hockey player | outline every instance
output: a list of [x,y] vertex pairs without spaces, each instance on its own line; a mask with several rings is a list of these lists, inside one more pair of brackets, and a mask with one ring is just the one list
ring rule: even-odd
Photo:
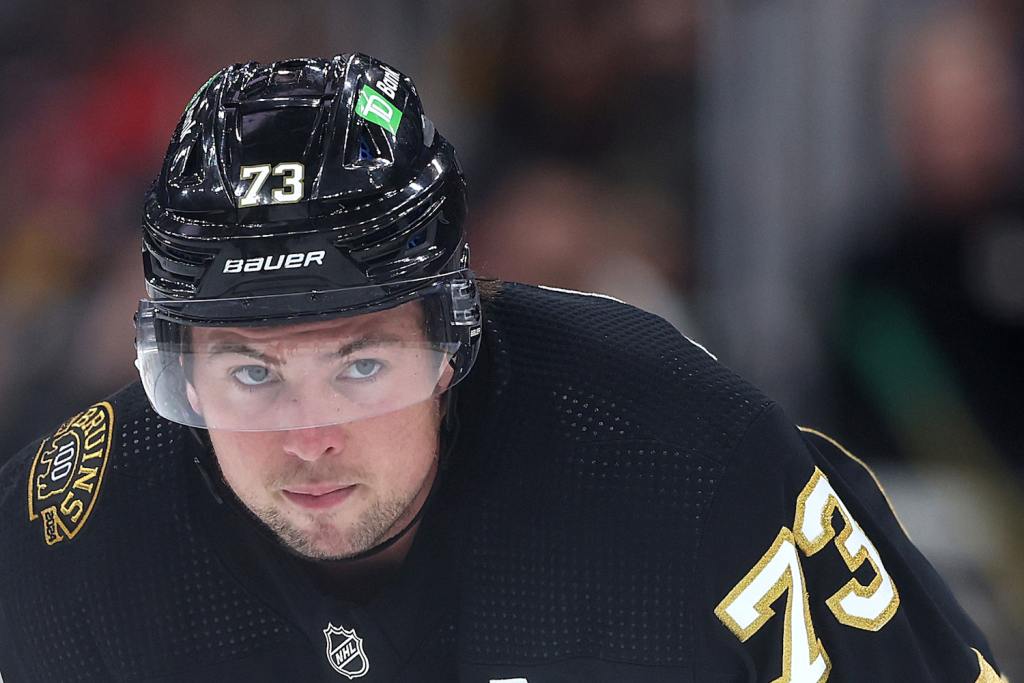
[[426,118],[411,80],[376,59],[357,54],[325,59],[231,66],[211,77],[188,104],[144,207],[143,252],[148,293],[136,318],[140,382],[81,412],[12,459],[0,473],[0,673],[6,683],[146,681],[395,681],[428,682],[932,681],[973,683],[999,680],[984,639],[901,529],[869,472],[827,436],[792,427],[776,405],[656,317],[609,299],[508,283],[475,281],[464,236],[464,183],[451,147]]

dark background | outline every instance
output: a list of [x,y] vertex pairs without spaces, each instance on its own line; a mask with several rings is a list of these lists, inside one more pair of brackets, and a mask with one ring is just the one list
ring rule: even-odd
[[611,294],[661,314],[780,401],[796,421],[828,430],[876,468],[911,534],[987,632],[1010,678],[1024,678],[1024,555],[1024,346],[1024,219],[1020,169],[1024,123],[1024,10],[1017,1],[829,0],[441,1],[162,1],[38,2],[3,0],[0,11],[0,363],[0,452],[8,453],[134,378],[131,317],[141,290],[139,227],[142,194],[154,176],[173,127],[191,94],[214,71],[227,63],[362,51],[381,57],[416,80],[430,116],[458,149],[471,184],[470,232],[476,269],[484,274]]

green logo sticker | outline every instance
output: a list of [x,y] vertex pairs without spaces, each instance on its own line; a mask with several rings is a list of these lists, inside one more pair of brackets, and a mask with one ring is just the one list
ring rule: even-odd
[[356,107],[356,114],[363,118],[384,128],[393,134],[397,134],[397,129],[404,113],[390,102],[382,95],[369,85],[363,84]]

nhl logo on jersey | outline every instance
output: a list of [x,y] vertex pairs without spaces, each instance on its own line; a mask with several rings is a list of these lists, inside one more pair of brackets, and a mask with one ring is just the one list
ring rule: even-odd
[[333,669],[350,680],[364,676],[369,670],[369,663],[363,648],[363,640],[356,635],[355,631],[335,626],[331,622],[323,632],[326,639],[326,650],[327,658]]
[[113,435],[114,417],[112,405],[104,402],[95,405],[64,423],[52,436],[42,442],[30,469],[28,506],[29,521],[42,520],[44,539],[49,546],[74,538],[83,528],[93,509],[103,481]]

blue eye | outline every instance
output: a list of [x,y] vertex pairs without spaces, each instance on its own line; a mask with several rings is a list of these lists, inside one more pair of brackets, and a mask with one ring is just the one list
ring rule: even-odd
[[238,368],[232,371],[231,375],[240,383],[247,386],[258,386],[266,384],[272,381],[270,370],[267,367],[259,365],[246,365]]
[[370,378],[376,375],[383,368],[383,364],[379,361],[375,359],[361,359],[353,362],[346,367],[341,374],[344,378],[361,380]]

